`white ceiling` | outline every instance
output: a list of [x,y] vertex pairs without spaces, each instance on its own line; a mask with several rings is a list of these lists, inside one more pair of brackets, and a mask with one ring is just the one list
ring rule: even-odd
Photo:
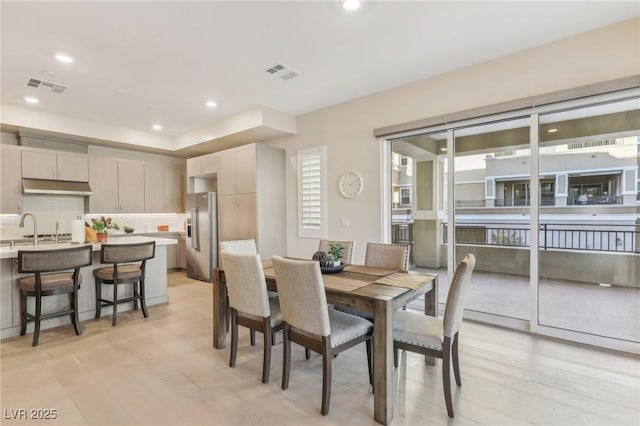
[[[640,1],[498,2],[365,1],[357,13],[344,12],[338,1],[287,2],[283,1],[119,2],[1,2],[1,104],[25,107],[24,96],[35,95],[42,101],[31,109],[100,122],[149,133],[154,122],[163,124],[162,134],[177,140],[183,134],[199,130],[254,107],[265,107],[295,116],[331,105],[454,70],[635,17],[640,16]],[[61,95],[25,86],[29,76],[69,86]],[[264,71],[275,64],[282,64],[301,74],[286,82]],[[60,51],[75,57],[74,64],[62,64],[53,58]],[[213,110],[203,105],[206,99],[215,99],[220,105]]]

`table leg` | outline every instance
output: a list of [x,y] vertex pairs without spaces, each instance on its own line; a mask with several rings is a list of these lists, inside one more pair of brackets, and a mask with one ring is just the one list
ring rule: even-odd
[[393,391],[393,379],[392,350],[393,352],[392,306],[391,299],[388,300],[380,299],[375,301],[374,312],[375,321],[374,328],[374,419],[378,422],[384,425],[390,424],[394,416]]
[[213,275],[213,344],[214,348],[221,349],[225,347],[226,343],[226,283],[221,280],[219,271],[215,268]]
[[[434,317],[438,317],[438,276],[436,276],[433,281],[433,286],[432,290],[425,295],[425,315],[429,315]],[[433,357],[425,356],[425,360],[426,364],[431,365],[436,365],[437,359]]]

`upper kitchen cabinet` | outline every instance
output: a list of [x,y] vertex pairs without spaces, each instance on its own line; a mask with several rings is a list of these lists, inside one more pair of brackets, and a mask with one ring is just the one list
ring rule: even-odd
[[21,158],[22,168],[22,178],[28,178],[54,180],[76,181],[87,182],[89,179],[88,160],[88,156],[84,154],[72,153],[64,153],[47,151],[23,150]]
[[89,213],[144,213],[145,203],[144,163],[132,160],[123,160],[99,156],[89,156],[89,183],[92,189],[93,195],[89,197]]
[[5,214],[18,214],[22,213],[22,188],[21,153],[19,148],[15,146],[11,146],[1,145],[1,172],[0,176],[2,185],[2,195],[0,198],[0,213]]
[[187,160],[187,177],[195,177],[217,173],[219,168],[219,157],[218,153],[213,153],[205,155],[188,159]]
[[145,163],[144,168],[145,194],[144,198],[145,202],[145,212],[150,213],[180,213],[184,212],[183,200],[184,196],[184,190],[183,169],[178,167],[170,167],[159,164]]
[[[220,170],[218,174],[218,233],[220,241],[239,239],[255,239],[260,254],[265,258],[286,253],[286,214],[285,179],[285,154],[283,150],[259,144],[252,144],[220,153]],[[226,185],[225,190],[221,185]]]
[[220,169],[218,179],[218,193],[222,195],[243,194],[256,192],[256,164],[258,151],[257,146],[263,146],[253,144],[220,152]]

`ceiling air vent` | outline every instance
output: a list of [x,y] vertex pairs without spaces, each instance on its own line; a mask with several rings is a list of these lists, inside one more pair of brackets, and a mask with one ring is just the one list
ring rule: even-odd
[[53,93],[61,93],[68,87],[61,84],[33,78],[30,78],[27,83],[27,87],[42,88],[50,89]]
[[265,71],[278,77],[283,80],[289,80],[298,77],[299,73],[281,64],[276,64]]

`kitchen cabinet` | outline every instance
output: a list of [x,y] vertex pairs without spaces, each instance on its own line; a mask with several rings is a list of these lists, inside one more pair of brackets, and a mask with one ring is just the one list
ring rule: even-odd
[[22,183],[21,160],[21,152],[19,147],[2,145],[0,153],[1,159],[1,172],[0,177],[2,185],[2,195],[0,198],[0,214],[22,214]]
[[145,203],[144,168],[143,162],[98,156],[89,156],[89,183],[92,189],[93,195],[89,197],[89,213],[144,213]]
[[76,181],[87,182],[89,178],[88,156],[84,154],[72,153],[61,153],[50,151],[23,150],[21,158],[22,168],[22,178],[29,178],[55,180]]
[[218,193],[224,195],[250,193],[256,192],[256,154],[257,152],[255,144],[220,152],[220,172],[218,178]]
[[144,166],[145,196],[145,212],[150,213],[180,213],[184,212],[183,200],[184,198],[184,191],[183,168],[169,167],[163,165],[146,163]]
[[[255,239],[258,251],[264,259],[276,254],[281,255],[286,253],[286,208],[285,185],[285,151],[260,144],[252,144],[220,153],[220,170],[218,174],[218,236],[220,241],[243,239]],[[226,185],[224,190],[220,185]]]
[[187,160],[187,177],[194,177],[216,173],[218,172],[219,166],[219,156],[217,152],[197,157],[191,158]]

